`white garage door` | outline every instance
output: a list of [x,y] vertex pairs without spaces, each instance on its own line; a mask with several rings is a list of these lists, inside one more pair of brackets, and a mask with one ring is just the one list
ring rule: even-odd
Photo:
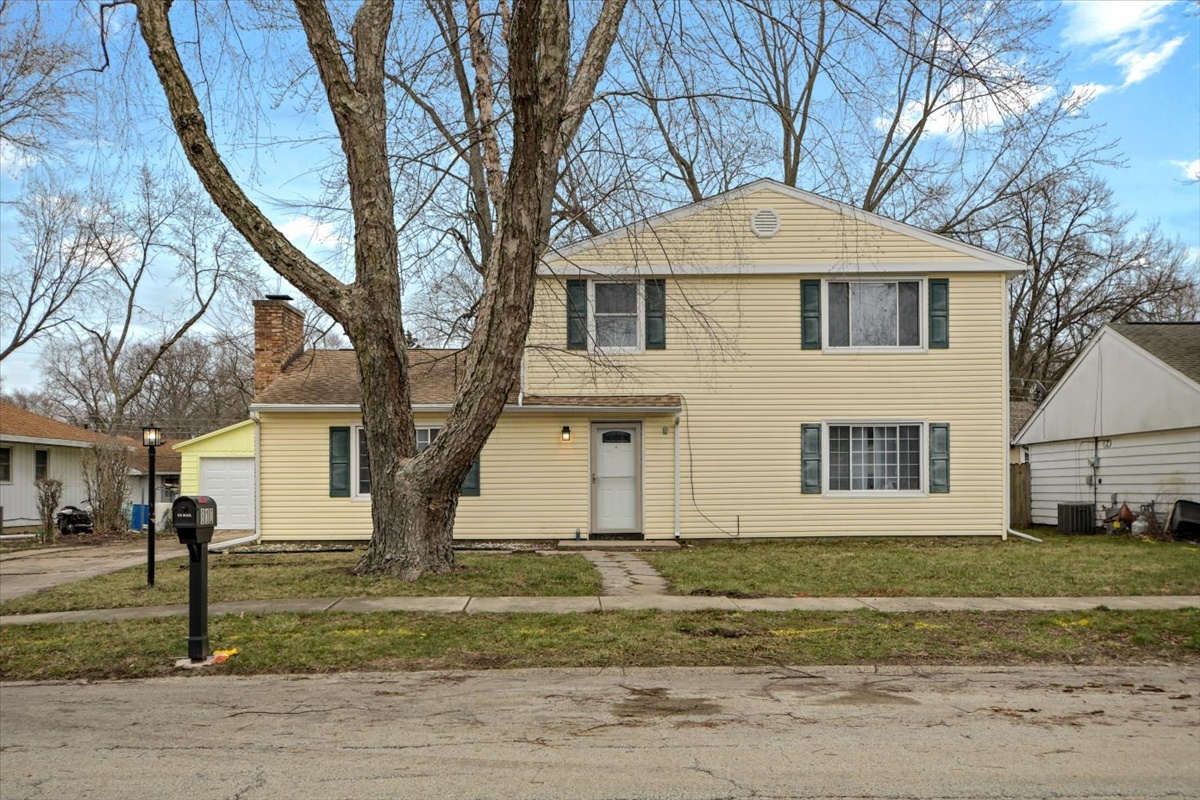
[[214,498],[217,504],[218,529],[254,529],[255,483],[254,458],[204,458],[200,460],[200,494]]

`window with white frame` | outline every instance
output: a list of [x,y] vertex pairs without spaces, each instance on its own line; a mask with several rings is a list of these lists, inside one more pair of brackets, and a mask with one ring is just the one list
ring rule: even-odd
[[642,350],[642,308],[643,298],[637,283],[592,281],[588,284],[592,294],[590,300],[591,314],[590,323],[592,327],[590,339],[598,350]]
[[898,280],[894,281],[830,281],[826,283],[827,299],[827,341],[830,348],[874,348],[903,347],[918,348],[923,346],[922,280]]
[[0,483],[12,483],[12,447],[0,447]]
[[[369,460],[366,432],[364,427],[357,427],[357,447],[355,451],[355,459],[352,469],[352,474],[357,475],[357,494],[364,496],[371,494],[371,484]],[[440,429],[436,427],[416,429],[417,451],[422,453],[436,437]]]
[[35,450],[34,477],[35,481],[48,478],[49,473],[48,467],[49,457],[49,451],[42,449]]
[[828,491],[922,491],[922,424],[897,423],[893,424],[852,424],[828,424]]

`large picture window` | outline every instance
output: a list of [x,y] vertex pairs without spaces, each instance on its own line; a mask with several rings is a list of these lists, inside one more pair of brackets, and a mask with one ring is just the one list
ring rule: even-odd
[[918,279],[886,282],[868,281],[828,281],[827,286],[828,310],[828,348],[922,347],[922,283]]
[[828,429],[829,464],[828,485],[830,491],[920,491],[922,487],[921,468],[922,424],[829,424]]
[[[365,497],[371,494],[371,482],[369,458],[365,427],[355,427],[357,445],[354,449],[354,455],[352,465],[352,474],[357,476],[356,495]],[[476,459],[465,479],[461,491],[462,496],[478,496],[480,492],[480,478],[479,459]],[[437,427],[416,428],[416,436],[417,452],[423,452],[435,440],[441,428]]]

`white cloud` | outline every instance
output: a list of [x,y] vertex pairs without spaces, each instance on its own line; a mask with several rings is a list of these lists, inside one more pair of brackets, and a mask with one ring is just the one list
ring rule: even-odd
[[[1055,92],[1050,86],[1028,86],[1022,91],[1015,89],[1000,95],[967,96],[963,91],[961,101],[943,107],[933,112],[925,122],[924,131],[931,135],[954,136],[995,126],[1008,117],[1022,113],[1038,105]],[[925,109],[922,103],[914,100],[905,105],[898,128],[902,134],[907,134],[922,118]],[[874,123],[879,130],[886,130],[891,124],[890,119],[878,118]]]
[[279,229],[292,243],[303,249],[311,247],[334,248],[347,244],[346,240],[338,233],[336,227],[332,223],[318,221],[306,216],[297,216],[280,225]]
[[1087,83],[1072,86],[1067,101],[1073,112],[1078,112],[1085,106],[1102,95],[1112,91],[1118,87],[1105,84]]
[[1172,165],[1180,167],[1183,173],[1184,179],[1191,181],[1200,181],[1200,158],[1189,162],[1183,161],[1170,161]]
[[1070,44],[1097,45],[1113,42],[1133,34],[1144,33],[1163,21],[1163,12],[1171,4],[1169,0],[1080,0],[1064,4],[1069,17],[1062,36]]
[[20,174],[39,163],[33,153],[0,139],[0,174],[4,174],[14,179],[18,178]]
[[1186,40],[1186,36],[1179,36],[1164,43],[1159,48],[1145,51],[1134,49],[1123,53],[1115,59],[1115,64],[1123,68],[1125,75],[1124,86],[1128,86],[1146,79],[1157,73],[1182,44]]

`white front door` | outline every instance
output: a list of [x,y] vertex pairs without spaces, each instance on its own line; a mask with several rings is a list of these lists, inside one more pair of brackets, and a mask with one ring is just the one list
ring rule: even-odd
[[641,471],[641,423],[593,424],[592,432],[592,531],[597,532],[642,532],[640,493]]
[[214,498],[217,504],[217,529],[253,529],[255,525],[255,479],[253,458],[238,458],[200,457],[200,494]]

